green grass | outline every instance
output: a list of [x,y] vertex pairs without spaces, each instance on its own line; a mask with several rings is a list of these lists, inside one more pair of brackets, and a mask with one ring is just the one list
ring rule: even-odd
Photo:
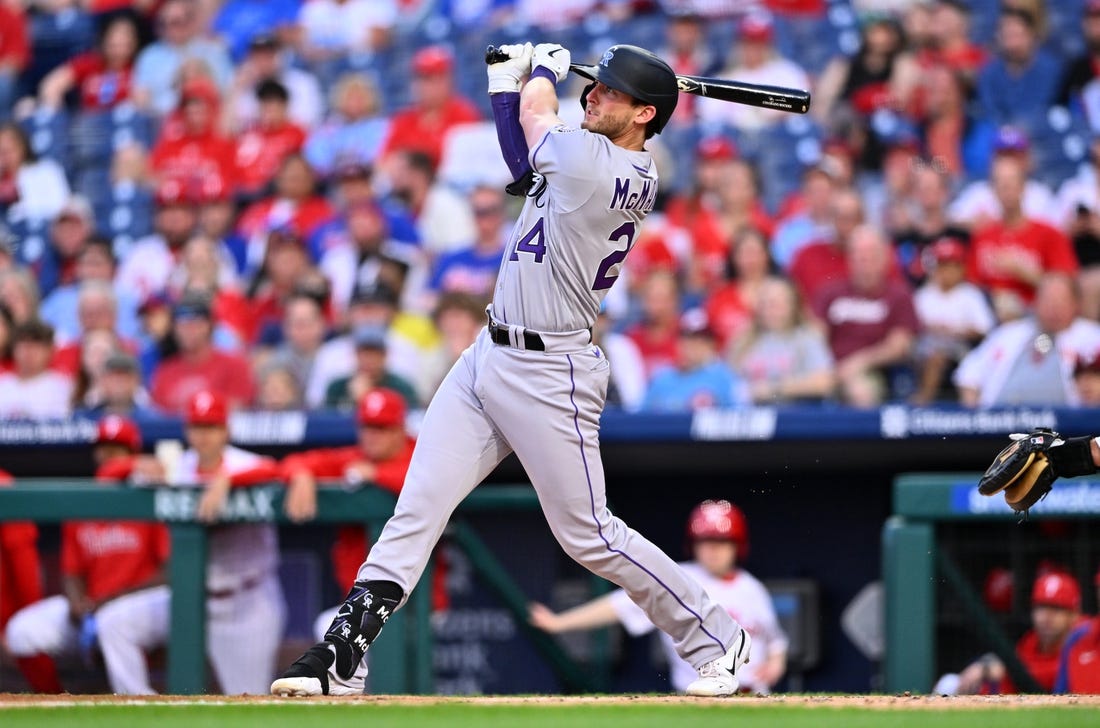
[[806,705],[755,706],[730,704],[617,705],[474,705],[458,703],[421,705],[321,704],[255,705],[89,705],[66,707],[24,707],[0,709],[0,725],[9,728],[62,726],[76,728],[123,728],[129,726],[154,726],[158,728],[234,728],[248,726],[310,728],[407,728],[589,728],[700,728],[719,725],[725,728],[792,728],[834,726],[846,728],[972,728],[994,724],[999,728],[1079,728],[1100,727],[1100,711],[1094,707],[962,708],[942,711],[931,709],[861,709]]

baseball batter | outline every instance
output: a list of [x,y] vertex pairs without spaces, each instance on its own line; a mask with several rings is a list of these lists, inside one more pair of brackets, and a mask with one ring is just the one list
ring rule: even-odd
[[[680,565],[688,574],[702,585],[709,596],[726,609],[752,636],[755,659],[737,673],[741,691],[768,694],[786,671],[788,640],[777,619],[771,597],[762,583],[737,563],[748,554],[748,526],[743,513],[727,500],[707,500],[695,507],[688,518],[687,539],[693,559]],[[559,614],[538,603],[531,605],[530,620],[533,625],[550,633],[589,629],[619,623],[633,636],[650,633],[655,626],[624,590],[618,590]],[[670,682],[675,690],[682,692],[696,679],[696,671],[680,658],[669,635],[661,633],[661,643],[668,661]]]
[[396,510],[371,551],[324,641],[311,648],[270,686],[276,695],[356,694],[363,691],[364,653],[395,609],[401,606],[418,580],[454,508],[511,452],[515,452],[530,478],[552,532],[570,557],[623,588],[653,623],[670,635],[678,654],[699,672],[686,691],[693,695],[729,695],[738,691],[737,668],[748,661],[751,638],[680,566],[607,510],[598,434],[611,366],[590,335],[601,301],[613,284],[657,195],[657,171],[644,141],[662,129],[675,108],[678,93],[675,75],[666,63],[643,48],[613,45],[596,64],[578,71],[592,81],[582,96],[585,114],[581,129],[569,128],[559,119],[556,86],[570,71],[570,51],[557,44],[504,46],[509,60],[489,65],[489,90],[503,153],[515,178],[531,177],[524,206],[503,259],[486,328],[452,368],[428,408]]

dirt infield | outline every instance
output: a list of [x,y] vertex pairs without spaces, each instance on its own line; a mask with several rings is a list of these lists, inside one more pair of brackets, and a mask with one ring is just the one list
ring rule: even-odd
[[887,709],[891,710],[1020,709],[1054,706],[1100,707],[1100,695],[956,696],[894,695],[795,695],[747,696],[735,698],[704,699],[675,695],[524,696],[376,696],[325,698],[276,698],[264,696],[157,696],[144,697],[103,695],[66,695],[0,694],[0,709],[16,707],[68,707],[80,705],[252,705],[315,702],[338,704],[417,705],[444,704],[499,705],[545,704],[552,705],[615,704],[648,704],[661,705],[691,703],[725,703],[731,707],[768,706],[819,706],[823,707]]

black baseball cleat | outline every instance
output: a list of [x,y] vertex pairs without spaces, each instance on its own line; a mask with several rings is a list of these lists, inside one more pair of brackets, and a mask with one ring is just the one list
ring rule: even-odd
[[365,680],[367,673],[367,666],[365,660],[360,663],[350,678],[346,679],[340,677],[335,670],[337,646],[326,640],[310,648],[272,683],[270,690],[271,694],[284,697],[337,696],[362,695],[365,689]]

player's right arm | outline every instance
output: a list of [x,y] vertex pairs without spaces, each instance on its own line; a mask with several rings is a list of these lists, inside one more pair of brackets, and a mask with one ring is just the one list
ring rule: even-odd
[[597,628],[617,623],[619,619],[610,594],[598,598],[561,613],[555,613],[543,604],[535,602],[529,605],[529,622],[537,628],[550,633],[556,633]]
[[556,88],[557,83],[565,80],[569,72],[570,54],[568,50],[557,44],[540,44],[534,47],[531,76],[520,92],[520,121],[528,146],[533,149],[548,131],[564,123],[558,116],[559,103]]

